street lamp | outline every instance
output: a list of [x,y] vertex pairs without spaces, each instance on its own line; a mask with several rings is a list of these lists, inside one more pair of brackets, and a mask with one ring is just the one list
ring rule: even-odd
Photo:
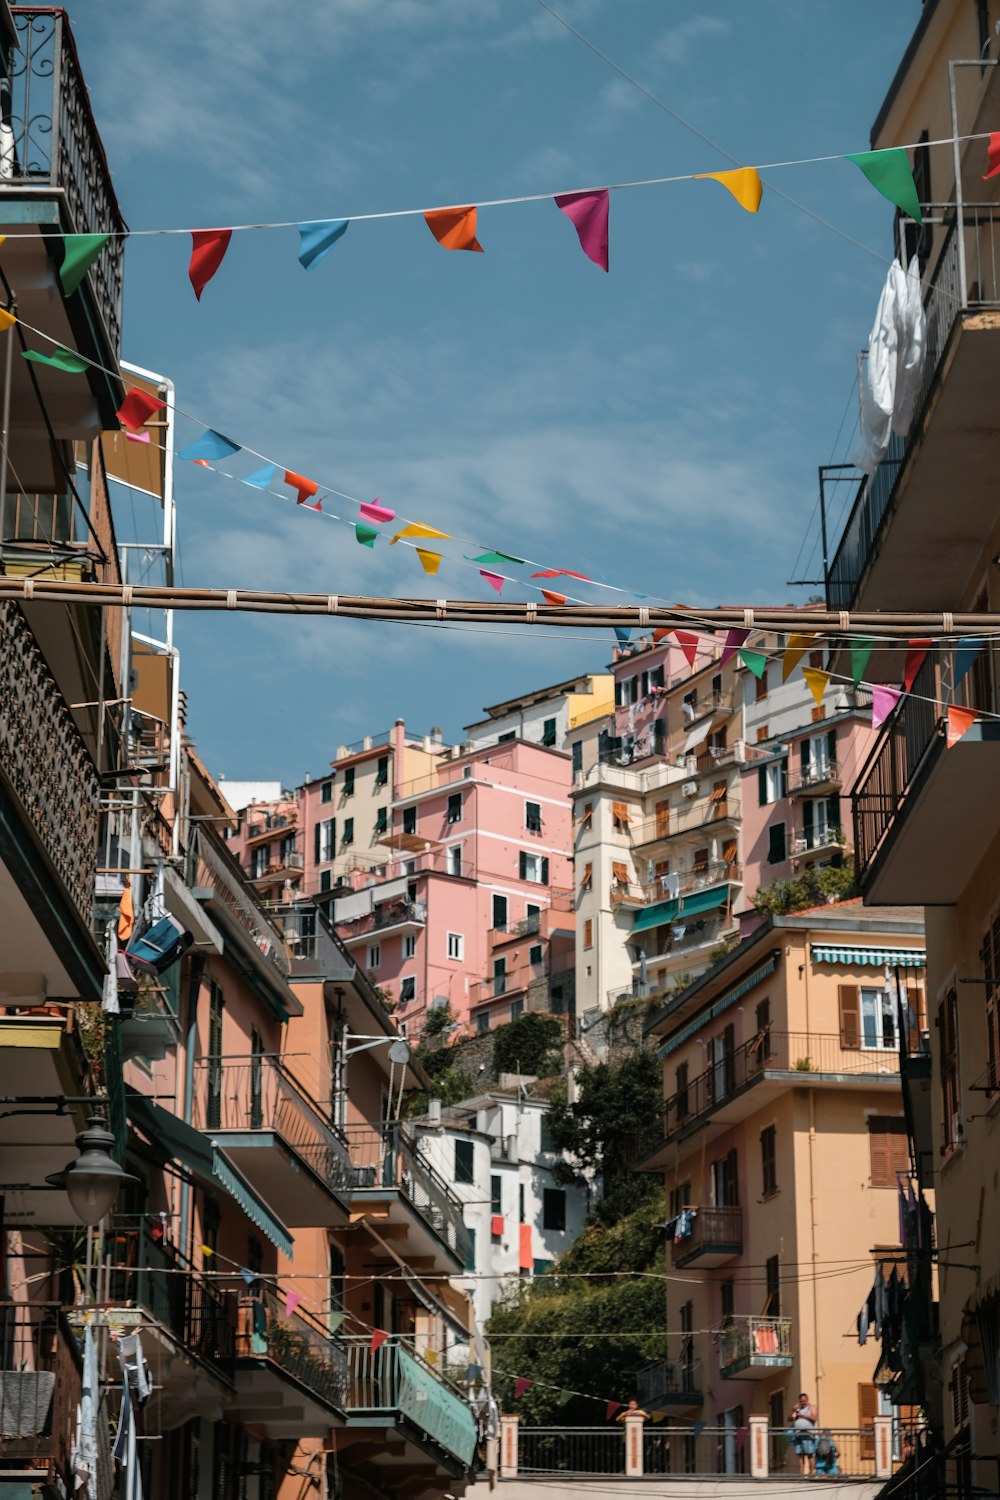
[[46,1181],[52,1187],[65,1189],[71,1206],[78,1219],[87,1226],[97,1225],[115,1205],[120,1187],[126,1183],[136,1183],[138,1179],[124,1171],[109,1153],[115,1139],[100,1114],[89,1116],[87,1128],[76,1136],[76,1145],[80,1155],[60,1172],[47,1176]]

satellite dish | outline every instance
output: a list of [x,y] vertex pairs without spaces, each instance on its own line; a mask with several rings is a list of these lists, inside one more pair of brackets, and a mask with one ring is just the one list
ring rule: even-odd
[[406,1042],[400,1038],[392,1043],[389,1050],[388,1055],[390,1062],[394,1064],[407,1064],[410,1059],[410,1051]]

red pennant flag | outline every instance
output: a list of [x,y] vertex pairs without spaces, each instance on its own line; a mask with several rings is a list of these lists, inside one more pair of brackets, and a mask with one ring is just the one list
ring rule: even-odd
[[654,645],[672,633],[669,628],[659,628],[653,631],[652,640]]
[[606,1408],[606,1420],[611,1420],[615,1415],[619,1411],[623,1408],[623,1403],[615,1401],[608,1401]]
[[983,178],[984,181],[994,177],[1000,172],[1000,133],[992,133],[989,137],[987,148],[989,169]]
[[529,575],[533,578],[553,578],[561,576],[565,576],[579,579],[585,581],[593,581],[581,573],[570,570],[562,569],[550,569],[538,572]]
[[475,206],[465,208],[433,210],[424,212],[425,222],[439,244],[450,250],[466,250],[484,253],[476,237],[477,210]]
[[297,498],[296,503],[300,505],[317,493],[318,486],[316,482],[290,471],[284,471],[284,483],[297,491]]
[[906,692],[911,692],[914,681],[932,643],[929,638],[916,638],[908,641],[908,649],[904,667],[903,687]]
[[199,301],[204,288],[217,272],[227,251],[232,234],[232,229],[215,229],[202,231],[192,231],[193,248],[188,274],[196,296]]
[[699,643],[699,639],[695,634],[677,629],[674,634],[690,667],[694,668]]
[[372,1331],[370,1346],[370,1352],[375,1352],[385,1343],[389,1336],[387,1332],[375,1327]]
[[194,459],[193,462],[196,466],[200,466],[204,467],[209,468],[210,466],[207,460],[203,459]]
[[124,427],[137,432],[156,412],[165,408],[165,402],[135,387],[128,394],[117,412],[117,416]]
[[551,605],[562,605],[566,603],[566,596],[543,589],[541,591],[544,600]]
[[948,750],[959,742],[976,720],[977,716],[975,710],[953,706],[949,706],[947,712],[947,732],[946,743]]
[[531,1379],[524,1377],[516,1377],[514,1387],[514,1398],[519,1399],[526,1391],[530,1389],[533,1383]]

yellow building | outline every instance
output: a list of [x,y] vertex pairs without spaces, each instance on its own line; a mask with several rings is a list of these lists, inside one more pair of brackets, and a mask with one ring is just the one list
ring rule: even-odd
[[[640,1168],[665,1174],[669,1280],[667,1359],[641,1374],[638,1394],[644,1408],[664,1410],[670,1424],[703,1423],[721,1430],[720,1468],[735,1473],[746,1467],[740,1435],[755,1416],[769,1419],[771,1471],[795,1462],[784,1437],[792,1409],[803,1390],[818,1405],[820,1425],[841,1434],[841,1473],[864,1473],[881,1403],[872,1379],[879,1349],[849,1336],[873,1282],[879,1252],[894,1265],[900,1254],[898,1174],[910,1174],[900,1072],[901,1058],[922,1048],[924,938],[919,913],[905,908],[876,913],[850,902],[767,919],[738,947],[653,1016],[649,1028],[660,1040],[665,1100],[664,1141]],[[906,1004],[902,1013],[885,978],[898,975]]]

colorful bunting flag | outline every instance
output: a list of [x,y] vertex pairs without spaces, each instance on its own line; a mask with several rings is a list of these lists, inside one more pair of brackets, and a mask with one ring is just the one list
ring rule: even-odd
[[200,300],[203,289],[214,276],[219,268],[228,248],[232,234],[232,229],[216,229],[192,232],[192,252],[188,274],[197,299]]
[[614,626],[614,632],[620,646],[624,646],[629,642],[631,635],[631,629],[625,629]]
[[376,523],[389,522],[395,519],[396,512],[380,504],[380,497],[376,497],[375,501],[370,503],[364,502],[360,504],[360,514],[362,518]]
[[975,710],[951,705],[947,708],[947,726],[946,745],[949,750],[959,742],[976,721],[977,715]]
[[22,356],[27,361],[46,365],[66,373],[75,374],[85,373],[89,366],[89,361],[67,349],[56,348],[51,354],[45,354],[35,350],[22,350]]
[[349,224],[349,220],[306,221],[298,225],[300,240],[299,262],[305,270],[310,270],[326,256],[337,241],[345,234]]
[[499,594],[501,594],[504,581],[503,576],[485,569],[480,569],[480,576]]
[[782,683],[786,682],[794,669],[798,664],[816,638],[815,634],[808,633],[792,632],[789,637],[783,656],[782,667]]
[[318,492],[318,483],[293,472],[285,470],[283,483],[291,488],[295,489],[297,494],[296,504],[301,505]]
[[524,565],[525,560],[511,555],[496,551],[490,551],[478,556],[465,559],[483,564],[506,562],[518,565]]
[[516,1377],[514,1385],[514,1399],[518,1399],[531,1388],[533,1381],[525,1377]]
[[451,539],[450,535],[434,528],[420,523],[410,523],[392,537],[390,544],[394,544],[399,540],[406,537],[425,538]]
[[450,250],[466,250],[483,253],[483,248],[476,238],[477,208],[472,206],[463,208],[425,211],[424,217],[428,227],[439,244]]
[[963,637],[958,640],[954,661],[954,686],[957,687],[963,680],[981,651],[983,642],[979,639],[972,637]]
[[337,1333],[343,1325],[345,1318],[345,1312],[333,1310],[327,1315],[327,1323],[329,1332],[333,1334]]
[[165,402],[138,388],[133,388],[126,396],[116,415],[123,426],[133,431],[139,431],[156,412],[165,408]]
[[858,687],[863,677],[874,648],[874,641],[866,637],[857,637],[852,641],[851,656],[851,670],[852,682],[854,689]]
[[891,149],[847,154],[847,159],[855,164],[876,190],[920,225],[923,221],[917,191],[906,152],[901,147]]
[[300,1294],[294,1291],[286,1292],[285,1309],[286,1316],[290,1316],[294,1312],[301,1302],[302,1298]]
[[[209,468],[210,466],[207,460],[203,459],[196,459],[193,460],[194,465],[202,467]],[[138,440],[134,435],[126,433],[127,438],[131,437],[134,440]]]
[[932,643],[929,638],[916,638],[908,641],[908,651],[905,659],[903,683],[906,692],[910,692],[917,674],[925,658]]
[[758,212],[762,196],[762,184],[757,169],[750,167],[736,169],[706,174],[696,174],[695,180],[715,180],[722,184],[745,210],[751,213]]
[[111,235],[106,234],[90,234],[68,235],[64,237],[64,255],[59,274],[64,297],[68,297],[76,291],[90,267],[98,258]]
[[204,1258],[210,1258],[214,1256],[216,1252],[212,1247],[206,1244],[203,1244],[199,1247]]
[[726,639],[719,665],[724,666],[727,662],[746,641],[750,632],[746,629],[728,629]]
[[355,531],[356,539],[358,543],[373,550],[377,537],[381,534],[375,529],[364,525],[359,522],[355,527]]
[[617,1412],[623,1409],[623,1403],[616,1401],[608,1401],[606,1405],[606,1420],[611,1420]]
[[278,467],[272,463],[244,478],[244,483],[262,490],[268,489],[272,483]]
[[417,555],[426,574],[433,575],[437,573],[441,562],[441,554],[436,552],[419,548],[416,548]]
[[874,730],[878,729],[892,712],[902,695],[900,690],[875,684],[872,689],[872,726]]
[[0,332],[7,331],[15,324],[18,319],[6,309],[0,309]]
[[666,1413],[664,1409],[655,1409],[649,1413],[650,1418],[654,1424],[662,1422],[665,1419]]
[[987,144],[988,164],[988,170],[982,180],[988,180],[1000,173],[1000,133],[991,133]]
[[[151,435],[148,430],[144,430],[134,433],[126,430],[124,434],[126,440],[131,442],[149,445],[151,442]],[[205,461],[199,461],[204,464]]]
[[372,1330],[370,1344],[370,1352],[374,1353],[386,1342],[389,1337],[389,1332],[376,1328]]
[[804,667],[803,676],[815,700],[817,707],[821,705],[823,696],[829,680],[829,672],[809,667]]
[[209,429],[181,450],[178,455],[181,459],[194,461],[226,458],[241,451],[240,445],[236,444],[214,429]]
[[762,653],[745,648],[740,648],[739,656],[742,663],[758,680],[763,677],[767,664],[767,657]]
[[698,649],[700,644],[698,636],[690,632],[675,629],[674,635],[681,648],[689,667],[694,667]]
[[581,248],[589,259],[607,272],[609,268],[609,193],[606,189],[593,192],[575,193],[556,195],[554,200],[558,208],[572,221],[577,232]]
[[591,582],[591,579],[581,573],[570,570],[562,569],[548,569],[529,575],[533,578],[553,578],[561,576],[571,577],[585,581]]
[[258,1278],[257,1273],[246,1267],[239,1267],[239,1273],[247,1286],[251,1287],[257,1282]]
[[119,915],[116,928],[117,937],[120,944],[127,944],[133,932],[135,919],[134,906],[130,883],[130,877],[125,876],[124,885],[118,908]]
[[438,1353],[432,1348],[428,1347],[424,1352],[423,1357],[426,1363],[432,1366],[436,1365],[438,1361]]
[[696,1441],[705,1429],[707,1423],[704,1419],[698,1418],[692,1423],[692,1435]]
[[541,591],[543,598],[547,604],[557,606],[567,603],[566,596],[557,593],[543,589]]

